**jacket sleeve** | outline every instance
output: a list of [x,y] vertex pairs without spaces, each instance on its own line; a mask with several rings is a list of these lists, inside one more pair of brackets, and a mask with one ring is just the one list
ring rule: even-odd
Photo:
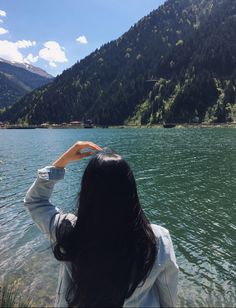
[[155,283],[157,287],[159,295],[160,303],[160,307],[175,307],[177,300],[177,293],[178,275],[179,269],[177,264],[174,250],[171,238],[168,230],[165,229],[164,233],[159,240],[158,258],[158,262],[160,266],[160,271],[158,275]]
[[71,223],[76,220],[76,216],[72,214],[64,214],[57,208],[52,205],[49,200],[51,196],[54,186],[58,181],[64,178],[65,169],[49,166],[42,169],[38,170],[38,174],[37,178],[27,192],[24,200],[24,204],[26,208],[29,212],[33,220],[39,228],[52,242],[56,242],[56,229],[62,222],[65,218],[71,221]]

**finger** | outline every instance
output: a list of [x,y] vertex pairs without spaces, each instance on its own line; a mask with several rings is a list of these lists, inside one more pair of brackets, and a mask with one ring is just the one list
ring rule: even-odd
[[79,143],[78,146],[80,149],[90,148],[95,150],[97,151],[101,151],[102,149],[102,148],[95,144],[91,142],[82,142],[84,143]]
[[91,148],[95,150],[100,151],[102,150],[102,148],[95,144],[91,142],[85,142],[84,144],[84,148]]

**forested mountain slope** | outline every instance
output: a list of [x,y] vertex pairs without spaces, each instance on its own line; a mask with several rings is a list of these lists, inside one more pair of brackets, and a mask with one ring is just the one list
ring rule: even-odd
[[47,83],[52,80],[52,76],[51,76],[42,70],[35,67],[31,65],[25,64],[12,63],[3,59],[0,59],[0,108],[2,108],[11,105],[26,94],[34,89],[46,84]]
[[189,122],[221,122],[230,121],[235,112],[236,64],[236,0],[168,0],[165,4],[142,19],[127,32],[118,39],[103,46],[56,78],[53,83],[47,85],[27,95],[4,114],[1,119],[7,119],[13,122],[22,121],[38,124],[48,121],[57,123],[86,118],[90,118],[97,124],[107,125],[128,123],[144,124],[151,123],[174,122],[178,123]]

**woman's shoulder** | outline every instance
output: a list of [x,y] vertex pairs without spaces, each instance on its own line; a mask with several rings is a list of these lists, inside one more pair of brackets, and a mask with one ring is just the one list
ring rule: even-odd
[[165,228],[161,226],[153,224],[151,224],[151,227],[153,231],[156,238],[157,245],[158,249],[157,251],[158,259],[158,263],[160,264],[164,264],[166,261],[171,260],[175,262],[176,262],[175,257],[173,245],[171,237],[169,231]]
[[151,227],[154,234],[156,238],[161,239],[159,238],[170,237],[170,235],[168,229],[165,228],[159,225],[153,224],[151,224]]
[[169,230],[159,225],[153,224],[151,224],[151,227],[153,231],[156,238],[158,248],[158,252],[162,251],[166,254],[170,253],[170,249],[171,251],[173,248],[172,240],[170,235]]

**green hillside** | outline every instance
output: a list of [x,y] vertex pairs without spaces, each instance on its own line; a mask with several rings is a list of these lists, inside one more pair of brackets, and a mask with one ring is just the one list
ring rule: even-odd
[[24,121],[33,124],[39,124],[47,121],[56,123],[87,118],[92,119],[96,124],[107,125],[129,123],[141,124],[171,122],[177,123],[202,122],[223,122],[230,121],[236,111],[235,103],[236,75],[236,2],[232,0],[168,0],[165,4],[142,19],[127,32],[118,39],[103,46],[56,78],[54,82],[27,95],[1,116],[3,120],[9,119],[13,122]]

